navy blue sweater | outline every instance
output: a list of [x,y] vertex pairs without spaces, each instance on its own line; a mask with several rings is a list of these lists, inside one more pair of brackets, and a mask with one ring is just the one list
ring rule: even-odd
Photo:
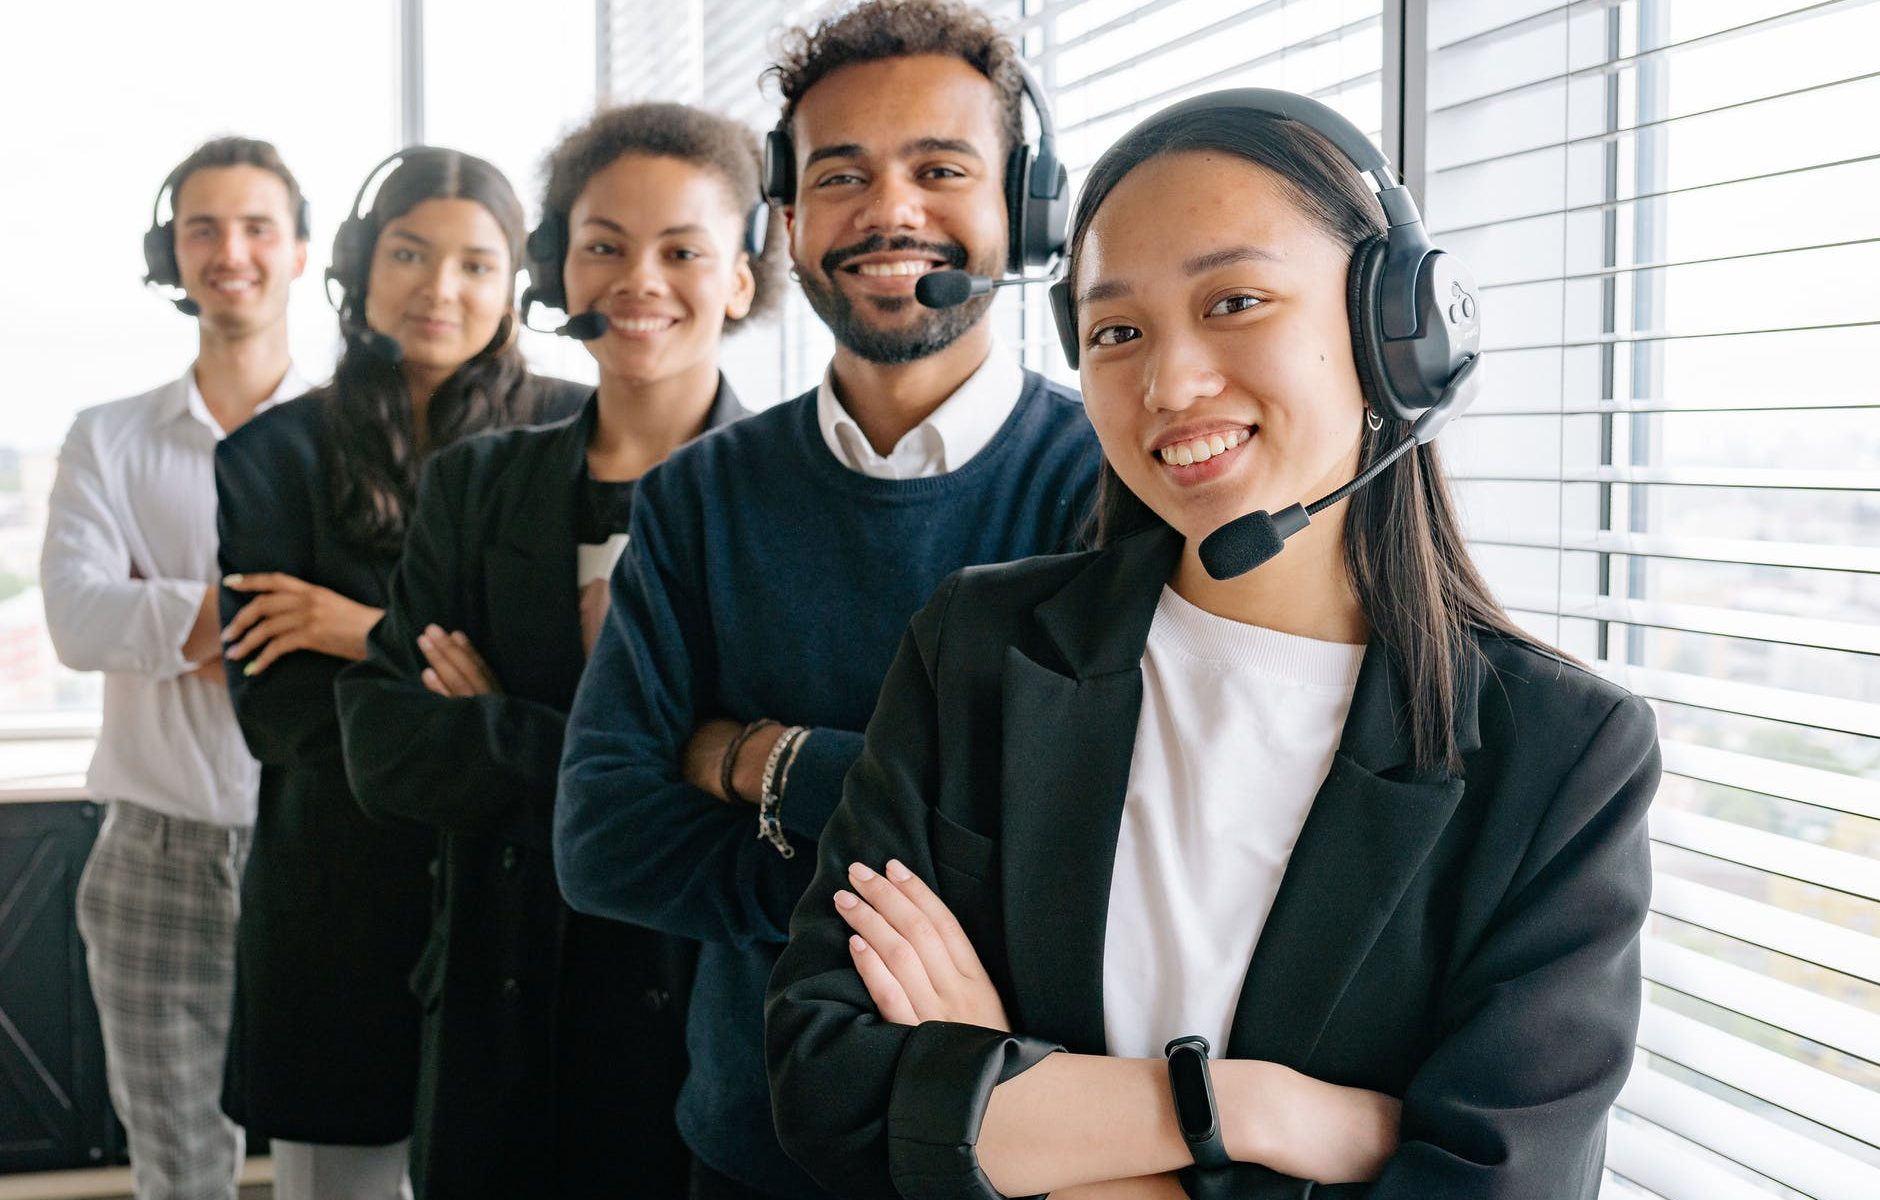
[[[823,1194],[783,1153],[774,1136],[763,1052],[763,1005],[767,979],[785,940],[790,914],[816,868],[814,841],[834,807],[906,624],[946,576],[963,567],[1074,548],[1090,512],[1099,449],[1076,395],[1028,372],[1020,402],[989,444],[960,470],[915,480],[877,480],[843,468],[821,440],[814,392],[713,433],[679,450],[643,479],[633,508],[630,544],[612,580],[612,611],[579,687],[568,722],[554,825],[556,874],[574,909],[656,928],[704,943],[687,1026],[692,1071],[679,1100],[679,1126],[698,1158],[717,1171],[773,1196],[814,1197]],[[793,765],[780,816],[797,855],[788,861],[758,837],[755,808],[725,803],[683,782],[681,752],[693,729],[711,717],[774,719],[813,728]]]

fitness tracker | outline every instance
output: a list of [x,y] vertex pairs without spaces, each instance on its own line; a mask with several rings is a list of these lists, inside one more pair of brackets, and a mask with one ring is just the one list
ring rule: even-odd
[[1225,1149],[1208,1065],[1209,1043],[1204,1036],[1191,1035],[1171,1040],[1165,1048],[1172,1096],[1178,1127],[1197,1166],[1205,1168],[1224,1167],[1231,1161]]

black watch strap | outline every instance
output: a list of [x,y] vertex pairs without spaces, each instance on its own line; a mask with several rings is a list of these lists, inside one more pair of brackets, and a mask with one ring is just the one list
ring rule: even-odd
[[1197,1166],[1207,1168],[1227,1166],[1231,1161],[1224,1145],[1208,1061],[1210,1047],[1206,1038],[1198,1034],[1173,1039],[1165,1046],[1171,1090],[1178,1127]]

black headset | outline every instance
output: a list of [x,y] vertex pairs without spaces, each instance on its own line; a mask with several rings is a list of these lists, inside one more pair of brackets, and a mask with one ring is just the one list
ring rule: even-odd
[[[183,179],[178,177],[188,163],[178,165],[165,179],[153,199],[150,224],[143,236],[143,252],[146,269],[144,284],[154,287],[183,288],[180,270],[175,251],[175,194]],[[311,231],[310,208],[303,194],[298,201],[296,215],[296,237],[306,241]],[[200,307],[185,295],[168,297],[178,310],[190,316],[200,315]],[[166,195],[170,202],[171,214],[167,219],[160,216]],[[206,166],[195,169],[212,169]]]
[[[564,264],[570,241],[567,212],[547,211],[539,224],[528,236],[525,247],[530,283],[521,297],[520,309],[525,323],[531,305],[538,303],[567,312],[568,308],[565,288]],[[762,257],[769,232],[769,206],[760,199],[746,211],[741,247],[754,261]]]
[[[1138,125],[1117,144],[1129,143],[1145,132],[1205,110],[1237,112],[1296,121],[1322,135],[1374,186],[1387,220],[1387,233],[1369,238],[1354,250],[1348,278],[1348,303],[1357,369],[1366,395],[1384,417],[1418,422],[1423,442],[1472,399],[1474,388],[1462,386],[1478,358],[1481,336],[1476,283],[1464,264],[1431,243],[1413,196],[1394,176],[1388,160],[1353,123],[1322,103],[1294,93],[1271,89],[1246,88],[1216,91],[1169,106]],[[1081,356],[1069,278],[1053,283],[1049,295],[1060,340],[1068,363],[1075,369]]]
[[368,284],[371,259],[379,233],[378,220],[371,210],[364,208],[367,193],[389,167],[422,155],[448,153],[442,149],[425,145],[413,145],[401,149],[379,161],[362,181],[346,217],[336,229],[330,262],[324,273],[325,295],[341,318],[343,332],[349,325],[364,329],[365,315],[356,307],[363,303]]
[[[1067,172],[1056,154],[1054,123],[1040,84],[1029,70],[1020,62],[1017,67],[1025,93],[1037,115],[1040,129],[1035,149],[1021,138],[1008,154],[1002,177],[1008,220],[1007,273],[1018,276],[1029,267],[1044,266],[1057,258],[1064,249],[1070,204]],[[775,205],[790,205],[796,202],[795,154],[787,118],[766,135],[763,186],[765,198]]]

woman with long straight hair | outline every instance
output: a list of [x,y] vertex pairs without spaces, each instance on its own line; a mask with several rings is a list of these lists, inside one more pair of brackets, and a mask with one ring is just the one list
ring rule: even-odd
[[1406,192],[1368,189],[1356,168],[1384,168],[1353,127],[1305,97],[1247,90],[1197,98],[1149,119],[1098,160],[1079,199],[1068,274],[1053,302],[1106,458],[1101,548],[956,575],[911,624],[771,984],[767,1041],[783,1145],[832,1190],[846,1196],[1262,1197],[1593,1197],[1599,1186],[1606,1114],[1629,1069],[1639,1009],[1638,937],[1651,889],[1644,819],[1660,769],[1650,708],[1517,629],[1473,568],[1429,437],[1463,400],[1473,366],[1474,294],[1464,275],[1431,251]]
[[682,1197],[691,1162],[673,1116],[684,1068],[685,943],[634,926],[575,913],[561,899],[551,858],[551,820],[566,716],[607,607],[607,581],[624,544],[636,480],[682,443],[744,414],[718,367],[722,335],[764,309],[777,284],[758,202],[757,139],[737,122],[682,105],[651,102],[603,111],[549,154],[543,224],[529,241],[535,294],[588,322],[600,383],[576,416],[556,424],[471,439],[438,455],[428,467],[386,615],[370,639],[367,660],[341,674],[338,693],[348,768],[361,804],[378,817],[418,822],[441,833],[437,907],[424,963],[414,978],[425,1013],[413,1166],[420,1197]]
[[252,1133],[272,1139],[276,1196],[367,1200],[409,1194],[406,1169],[419,1039],[418,1008],[407,983],[429,925],[433,834],[422,827],[374,823],[355,803],[343,766],[333,683],[342,665],[362,658],[403,542],[421,464],[430,453],[469,434],[569,410],[568,386],[531,377],[515,344],[514,281],[525,233],[521,207],[506,179],[486,161],[451,150],[421,147],[401,151],[364,212],[364,194],[336,235],[332,272],[345,347],[332,382],[249,423],[219,445],[216,458],[225,638],[233,704],[249,748],[263,764],[258,817],[243,885],[234,1014],[223,1107]]

